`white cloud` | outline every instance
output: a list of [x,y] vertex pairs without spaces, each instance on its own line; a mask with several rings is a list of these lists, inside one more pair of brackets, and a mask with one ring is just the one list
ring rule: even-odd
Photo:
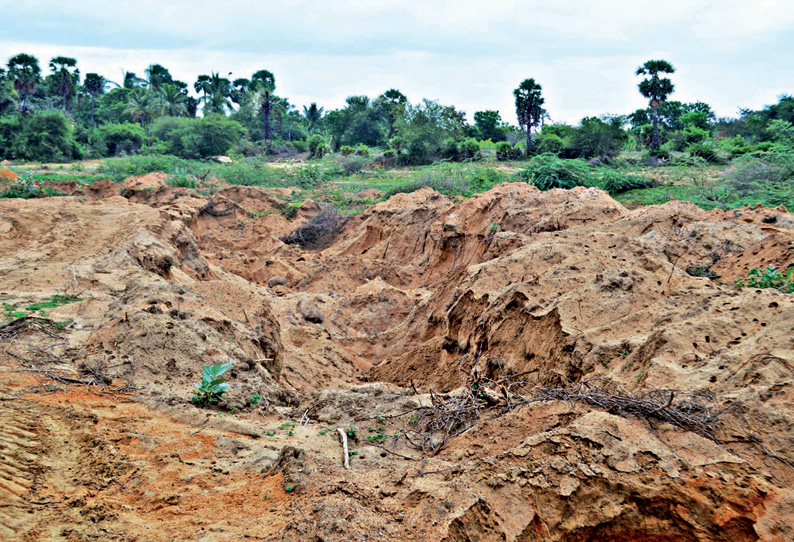
[[699,99],[711,103],[721,116],[735,114],[738,106],[759,107],[786,91],[794,92],[794,71],[785,69],[794,46],[794,3],[789,0],[759,0],[753,3],[736,0],[600,1],[571,0],[561,3],[534,1],[429,0],[410,4],[403,1],[303,0],[285,2],[230,0],[223,5],[205,0],[142,0],[109,4],[92,0],[70,3],[30,0],[5,9],[7,28],[0,43],[0,59],[24,50],[39,56],[44,67],[50,57],[62,54],[77,57],[82,73],[93,71],[118,80],[122,69],[142,74],[148,64],[156,62],[167,66],[174,76],[192,84],[198,74],[214,71],[240,78],[264,67],[276,73],[278,91],[300,106],[315,101],[328,109],[341,106],[348,94],[376,95],[391,87],[399,88],[415,101],[424,96],[465,109],[470,120],[477,109],[499,109],[506,120],[514,121],[512,90],[524,78],[533,77],[543,85],[549,111],[555,120],[574,122],[586,115],[628,112],[645,104],[636,89],[635,68],[648,58],[666,58],[677,66],[675,99],[686,101]]

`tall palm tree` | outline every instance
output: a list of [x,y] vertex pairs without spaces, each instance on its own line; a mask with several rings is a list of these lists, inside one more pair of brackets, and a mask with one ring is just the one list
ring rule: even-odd
[[323,107],[318,107],[314,101],[309,107],[303,106],[303,116],[306,122],[308,130],[312,132],[316,131],[319,127],[323,117],[324,109]]
[[518,120],[520,128],[526,128],[526,149],[528,154],[532,148],[531,129],[540,125],[546,112],[542,107],[545,101],[541,94],[542,90],[541,85],[537,84],[532,77],[523,81],[514,91],[516,110]]
[[273,74],[267,70],[259,70],[251,77],[251,89],[253,92],[253,99],[256,105],[258,105],[264,117],[264,135],[266,140],[271,140],[271,135],[270,116],[273,103],[273,93],[275,89],[275,79]]
[[146,80],[139,77],[133,72],[126,72],[122,70],[123,78],[123,82],[122,87],[128,89],[140,88],[146,84]]
[[650,143],[650,147],[657,150],[661,145],[658,124],[658,108],[674,90],[674,85],[668,78],[660,77],[660,74],[671,74],[675,72],[675,68],[668,62],[664,60],[649,60],[637,69],[636,75],[649,76],[637,85],[640,92],[645,98],[649,99],[649,104],[653,112],[653,133]]
[[141,126],[145,126],[147,120],[152,118],[156,111],[158,105],[153,93],[144,88],[136,88],[130,93],[129,100],[123,113],[129,114],[132,118],[133,122],[140,122]]
[[159,91],[164,84],[168,84],[173,82],[173,79],[168,69],[158,64],[152,64],[145,69],[146,81],[147,86],[150,90]]
[[407,97],[398,90],[396,89],[389,89],[376,99],[376,104],[386,109],[390,130],[390,137],[394,135],[395,131],[395,124],[398,116],[402,114],[408,101]]
[[31,108],[28,102],[28,97],[35,93],[37,85],[40,81],[40,76],[41,70],[37,58],[31,55],[22,53],[11,58],[8,62],[8,76],[13,82],[14,89],[20,95],[21,99],[17,107],[19,111],[28,112]]
[[161,86],[158,95],[157,110],[160,115],[169,116],[185,116],[187,113],[186,97],[177,85],[166,83]]
[[67,104],[67,98],[79,85],[80,72],[76,66],[77,60],[69,57],[59,56],[51,59],[49,66],[53,73],[52,75],[56,88],[62,97],[62,109],[66,112]]
[[6,71],[2,68],[0,68],[0,114],[2,114],[9,110],[14,109],[17,105],[17,94],[13,87],[13,84],[10,78],[6,76]]
[[250,89],[251,81],[245,78],[237,78],[232,83],[232,87],[230,95],[231,100],[236,104],[241,107],[245,100]]
[[95,127],[95,98],[103,94],[109,82],[101,75],[94,73],[86,74],[83,86],[84,91],[91,96],[91,118],[92,128]]
[[206,97],[209,93],[210,89],[210,76],[205,74],[203,75],[199,75],[194,85],[194,89],[197,94],[202,94]]
[[220,91],[215,91],[200,98],[199,101],[202,105],[202,111],[205,116],[209,114],[216,114],[225,115],[227,110],[233,108],[230,99]]

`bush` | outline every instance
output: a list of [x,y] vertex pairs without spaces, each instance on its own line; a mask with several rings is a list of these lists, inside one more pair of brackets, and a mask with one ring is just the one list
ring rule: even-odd
[[368,157],[370,156],[370,149],[367,145],[363,144],[359,144],[355,150],[355,154],[359,156]]
[[261,156],[264,152],[264,150],[260,144],[247,139],[243,139],[232,147],[230,150],[230,155],[237,155],[245,157],[256,157]]
[[341,156],[335,162],[340,165],[345,175],[348,176],[358,173],[371,162],[363,156],[353,155],[355,156]]
[[101,163],[97,169],[98,173],[105,175],[107,178],[115,182],[123,180],[131,176],[144,175],[153,172],[173,172],[180,168],[195,174],[195,165],[183,159],[174,156],[166,155],[134,155],[127,157],[109,158]]
[[303,140],[295,140],[291,142],[296,151],[297,152],[302,153],[307,152],[308,148],[307,142]]
[[580,160],[565,160],[551,154],[545,154],[533,157],[527,167],[517,174],[524,181],[532,184],[541,190],[548,190],[554,188],[563,188],[568,189],[578,186],[591,186],[589,166]]
[[176,168],[175,172],[165,181],[169,186],[173,187],[196,188],[196,177],[190,174],[186,169],[180,168]]
[[238,160],[232,163],[216,167],[213,171],[214,175],[228,183],[234,185],[252,186],[256,185],[263,186],[280,186],[285,185],[275,170],[259,160],[251,159],[245,159],[243,160]]
[[565,147],[564,140],[559,136],[550,132],[549,134],[543,134],[537,138],[534,149],[537,154],[550,154],[559,155]]
[[750,288],[755,288],[764,289],[769,288],[776,289],[784,293],[794,293],[794,266],[789,267],[785,273],[780,273],[775,266],[768,266],[766,270],[756,269],[751,269],[746,278],[741,278],[735,281],[734,285],[737,289]]
[[461,160],[471,159],[472,160],[478,160],[482,158],[480,147],[480,145],[476,139],[472,138],[468,138],[462,142],[459,147],[459,153],[458,158]]
[[303,225],[299,227],[283,238],[283,241],[288,244],[298,244],[301,248],[310,250],[322,248],[329,242],[335,234],[340,231],[345,222],[344,217],[335,209],[328,207],[323,207],[313,218]]
[[509,142],[500,142],[496,144],[496,154],[497,160],[503,161],[508,160],[514,160],[520,158],[522,154],[522,151],[520,147],[511,145]]
[[452,160],[456,160],[458,156],[459,151],[457,142],[454,139],[450,138],[444,142],[444,146],[442,152],[442,157]]
[[233,146],[240,142],[245,134],[245,130],[242,125],[221,115],[211,115],[203,118],[190,118],[164,117],[155,122],[151,128],[152,137],[163,142],[167,145],[168,153],[185,158],[208,158],[214,156],[226,154]]
[[396,151],[392,150],[387,150],[383,152],[381,162],[383,167],[389,168],[395,166],[397,157]]
[[348,156],[354,153],[356,150],[354,147],[345,145],[345,146],[340,147],[339,152],[342,156]]
[[98,127],[99,139],[105,148],[105,154],[113,156],[124,154],[130,154],[136,152],[141,149],[145,141],[146,137],[143,129],[140,125],[131,123],[124,123],[120,124],[110,124]]
[[318,159],[323,157],[329,150],[328,146],[320,135],[312,135],[307,142],[310,155],[309,157]]
[[71,124],[65,115],[61,111],[47,110],[34,113],[22,121],[22,129],[13,142],[16,155],[27,160],[44,161],[64,161],[79,157],[80,152],[74,136]]
[[614,195],[631,190],[654,187],[656,183],[653,179],[644,177],[637,175],[628,174],[606,168],[602,168],[599,172],[600,177],[593,183],[600,188]]
[[692,156],[699,157],[711,163],[724,163],[724,159],[720,154],[715,144],[711,141],[700,141],[702,142],[690,144],[687,148],[687,152]]

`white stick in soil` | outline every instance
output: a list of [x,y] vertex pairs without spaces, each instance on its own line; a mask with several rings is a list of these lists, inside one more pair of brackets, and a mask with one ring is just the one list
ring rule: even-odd
[[341,436],[344,452],[344,467],[349,470],[349,460],[348,443],[347,436],[344,430],[338,427],[337,429]]

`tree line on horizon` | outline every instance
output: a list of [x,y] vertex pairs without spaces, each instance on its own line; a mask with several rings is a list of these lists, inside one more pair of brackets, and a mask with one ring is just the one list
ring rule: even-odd
[[142,75],[126,71],[118,83],[96,73],[81,74],[75,58],[60,56],[51,59],[45,76],[37,58],[23,53],[10,57],[5,68],[0,68],[0,158],[53,161],[136,153],[171,154],[187,158],[205,158],[230,152],[247,156],[309,152],[315,158],[329,152],[368,153],[371,146],[383,149],[395,164],[420,165],[440,159],[458,160],[477,159],[483,141],[495,144],[498,159],[514,159],[548,152],[564,158],[610,157],[626,148],[645,149],[650,156],[663,159],[678,150],[710,161],[731,141],[731,154],[772,139],[769,123],[779,120],[794,124],[794,96],[781,96],[779,102],[757,111],[742,109],[738,118],[717,119],[710,106],[704,102],[684,103],[669,99],[675,87],[667,76],[676,70],[666,60],[649,60],[636,70],[639,91],[648,101],[648,107],[623,115],[604,115],[583,118],[577,126],[550,122],[541,85],[530,77],[514,88],[517,126],[505,121],[497,110],[476,111],[471,124],[463,111],[427,98],[413,105],[401,91],[392,88],[373,99],[365,95],[349,96],[343,108],[328,111],[314,103],[299,109],[277,93],[274,73],[263,69],[246,78],[229,79],[217,73],[199,75],[192,85],[174,78],[166,67],[152,63]]

